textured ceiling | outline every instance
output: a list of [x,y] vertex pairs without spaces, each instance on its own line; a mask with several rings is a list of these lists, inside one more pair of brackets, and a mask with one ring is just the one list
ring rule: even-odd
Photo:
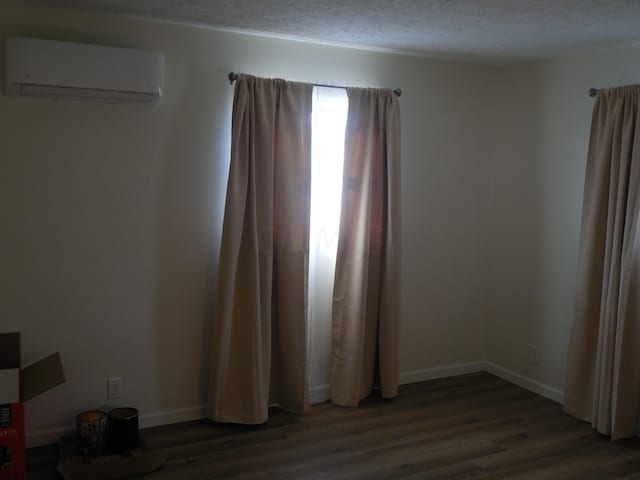
[[633,44],[640,41],[640,0],[300,0],[27,0],[36,3],[208,25],[246,31],[262,32],[324,41],[395,50],[418,54],[457,57],[490,63],[509,63],[514,61],[547,58],[571,52]]

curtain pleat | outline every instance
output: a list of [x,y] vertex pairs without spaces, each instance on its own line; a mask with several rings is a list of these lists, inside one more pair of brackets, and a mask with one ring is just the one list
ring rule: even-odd
[[306,301],[307,293],[310,180],[312,86],[278,79],[263,79],[240,74],[236,82],[233,108],[231,158],[220,258],[216,310],[213,329],[208,415],[212,420],[248,424],[267,422],[269,402],[276,402],[286,409],[299,412],[309,409],[307,381]]
[[640,278],[640,254],[638,239],[638,218],[640,211],[640,87],[635,86],[598,91],[593,112],[584,195],[574,319],[568,354],[565,388],[565,412],[591,423],[598,432],[611,435],[613,439],[635,436],[640,433]]
[[348,88],[347,92],[349,101],[345,146],[342,205],[334,290],[332,325],[332,350],[331,399],[335,404],[353,407],[371,393],[375,378],[379,379],[382,397],[392,398],[397,395],[398,373],[398,342],[400,242],[400,134],[398,99],[389,90]]

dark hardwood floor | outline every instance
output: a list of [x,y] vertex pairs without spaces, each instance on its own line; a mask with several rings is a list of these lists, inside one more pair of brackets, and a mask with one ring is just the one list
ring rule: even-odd
[[[561,406],[486,373],[479,373],[402,386],[399,397],[392,401],[369,398],[356,409],[347,409],[327,404],[314,406],[309,414],[298,416],[275,410],[266,425],[255,427],[220,425],[203,420],[148,429],[143,433],[150,448],[163,450],[169,461],[157,472],[140,478],[151,480],[182,479],[434,479],[640,479],[640,439],[615,442],[594,432],[589,425],[563,414]],[[51,446],[28,450],[28,478],[37,480],[56,478],[57,449]]]

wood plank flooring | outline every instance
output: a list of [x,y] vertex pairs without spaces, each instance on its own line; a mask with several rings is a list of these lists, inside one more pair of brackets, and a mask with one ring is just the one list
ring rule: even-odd
[[[203,420],[148,429],[143,433],[150,448],[163,450],[168,458],[168,463],[155,473],[138,478],[147,480],[262,479],[474,479],[478,480],[501,479],[640,479],[640,439],[615,442],[594,432],[590,426],[564,414],[560,405],[522,389],[487,373],[478,373],[402,386],[399,397],[391,402],[370,397],[356,409],[345,409],[328,403],[314,406],[309,414],[298,416],[274,409],[267,425],[252,427],[216,424]],[[57,449],[53,446],[28,450],[28,479],[56,479]]]

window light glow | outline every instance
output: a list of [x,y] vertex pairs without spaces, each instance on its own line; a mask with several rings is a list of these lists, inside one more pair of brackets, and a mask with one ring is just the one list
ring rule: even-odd
[[[332,301],[341,207],[345,133],[348,105],[346,90],[337,88],[315,87],[313,97],[310,232],[309,287],[309,307],[308,311],[309,325],[310,385],[311,401],[315,403],[329,399],[326,387],[330,379],[331,323]],[[320,398],[317,392],[323,392]]]

